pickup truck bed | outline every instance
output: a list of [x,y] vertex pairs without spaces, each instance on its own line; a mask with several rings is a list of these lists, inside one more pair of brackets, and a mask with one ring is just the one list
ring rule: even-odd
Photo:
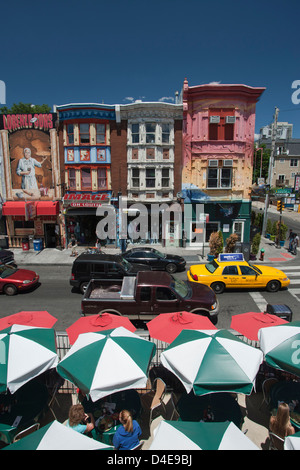
[[98,285],[97,287],[92,283],[91,290],[89,296],[90,299],[134,299],[135,288],[136,282],[136,276],[132,277],[125,277],[121,282],[108,285]]

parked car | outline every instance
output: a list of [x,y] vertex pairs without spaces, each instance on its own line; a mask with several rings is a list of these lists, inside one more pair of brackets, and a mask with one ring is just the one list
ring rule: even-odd
[[14,267],[10,265],[0,265],[0,292],[3,292],[7,295],[11,296],[17,294],[19,291],[28,290],[37,284],[39,280],[39,276],[33,271],[24,269],[19,269]]
[[184,271],[186,264],[186,260],[182,257],[177,255],[167,254],[162,253],[156,249],[149,247],[140,247],[142,248],[135,247],[125,252],[123,255],[124,258],[131,263],[140,263],[149,265],[153,270],[164,270],[170,273],[174,273],[177,271]]
[[7,264],[14,264],[15,266],[14,254],[12,251],[3,249],[0,249],[0,265]]
[[[265,288],[270,292],[276,292],[281,288],[286,287],[290,284],[290,280],[285,273],[277,268],[259,265],[259,266],[251,264],[244,260],[242,261],[237,260],[233,261],[222,261],[215,259],[207,264],[191,266],[187,274],[189,280],[210,286],[216,293],[220,294],[227,288]],[[232,257],[237,256],[237,254],[233,254]]]
[[71,274],[70,285],[78,289],[83,293],[91,279],[121,279],[125,276],[134,276],[140,271],[152,270],[148,265],[132,264],[125,259],[120,255],[97,254],[83,253],[74,260]]

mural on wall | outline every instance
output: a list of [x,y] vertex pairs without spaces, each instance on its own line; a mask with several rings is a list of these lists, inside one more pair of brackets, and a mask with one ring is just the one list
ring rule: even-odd
[[[11,191],[12,199],[17,200],[26,200],[30,199],[37,200],[47,200],[52,199],[54,195],[50,138],[50,129],[54,127],[55,118],[53,114],[33,116],[29,115],[2,115],[1,124],[1,128],[8,131],[9,154],[7,156],[7,163],[10,167],[11,183]],[[19,125],[12,125],[16,123]]]

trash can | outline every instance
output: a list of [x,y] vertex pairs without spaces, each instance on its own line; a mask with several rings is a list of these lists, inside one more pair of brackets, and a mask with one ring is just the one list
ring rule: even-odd
[[43,247],[42,246],[42,240],[40,239],[37,239],[33,240],[34,251],[41,251]]
[[22,250],[25,251],[29,251],[29,239],[27,238],[23,238],[22,241]]

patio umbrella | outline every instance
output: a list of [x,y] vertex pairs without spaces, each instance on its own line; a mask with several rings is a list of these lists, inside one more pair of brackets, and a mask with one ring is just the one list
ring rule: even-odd
[[259,329],[267,327],[279,325],[284,324],[289,322],[275,315],[270,314],[261,312],[259,313],[251,312],[240,314],[233,316],[230,327],[236,331],[242,334],[251,340],[258,341],[258,333]]
[[14,324],[24,325],[31,326],[39,327],[52,328],[55,323],[56,323],[57,319],[46,311],[20,311],[20,312],[10,315],[0,319],[0,330],[9,327]]
[[156,347],[152,342],[141,338],[123,327],[119,327],[115,329],[98,332],[84,333],[80,335],[64,358],[60,362],[57,367],[58,373],[64,378],[72,382],[85,393],[90,395],[92,402],[118,391],[134,388],[146,388],[148,371],[151,360],[155,353]]
[[209,319],[208,317],[191,313],[185,311],[181,312],[165,313],[159,315],[146,324],[151,337],[165,342],[170,343],[176,338],[183,329],[187,329],[191,330],[195,329],[200,330],[215,330],[217,329]]
[[8,390],[13,393],[30,380],[49,369],[56,367],[58,361],[58,357],[56,352],[55,331],[49,328],[38,328],[25,325],[14,325],[0,331],[0,393]]
[[284,450],[300,450],[300,432],[298,432],[293,435],[287,436],[285,439],[284,446]]
[[259,367],[263,360],[263,355],[261,351],[248,345],[227,330],[206,331],[188,330],[183,330],[179,335],[161,355],[161,361],[164,366],[172,372],[180,379],[188,393],[193,389],[196,395],[202,395],[214,392],[232,392],[250,394],[252,390]]
[[62,424],[57,421],[53,421],[33,433],[6,447],[2,450],[113,450],[113,447],[106,445],[76,431]]
[[104,330],[113,329],[120,326],[124,327],[130,331],[134,332],[136,329],[127,317],[122,316],[108,313],[101,314],[82,317],[69,327],[66,330],[69,337],[70,344],[74,344],[79,334],[90,332],[102,331]]
[[300,342],[300,321],[295,321],[286,324],[262,329],[258,331],[258,336],[260,343],[260,348],[263,352],[266,363],[275,368],[289,372],[298,376],[300,376],[300,354],[299,350]]
[[228,421],[224,422],[195,422],[173,421],[161,421],[159,425],[154,431],[154,438],[149,450],[240,450],[260,450],[234,423]]

